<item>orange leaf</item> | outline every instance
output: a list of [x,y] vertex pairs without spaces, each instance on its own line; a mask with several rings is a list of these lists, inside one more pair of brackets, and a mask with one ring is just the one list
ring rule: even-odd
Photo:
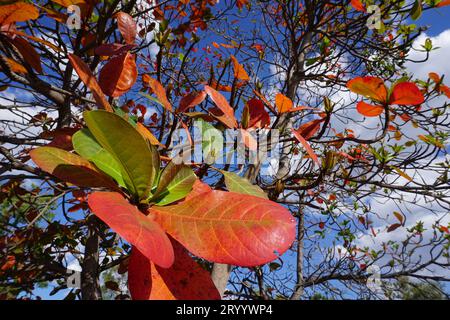
[[445,6],[450,5],[450,0],[443,0],[437,4],[436,7],[441,7]]
[[193,92],[186,95],[180,100],[179,106],[177,112],[181,113],[186,111],[195,106],[201,103],[205,100],[206,96],[206,92],[202,91],[200,92]]
[[138,122],[136,126],[137,131],[148,141],[153,145],[159,145],[165,147],[165,146],[160,143],[156,137],[152,134],[150,130],[145,127],[142,123]]
[[211,109],[210,111],[214,116],[228,127],[231,128],[237,128],[237,122],[235,117],[233,108],[231,107],[225,97],[220,93],[211,87],[206,84],[204,90],[214,103],[219,110],[215,109]]
[[257,149],[257,142],[250,132],[244,129],[239,129],[240,135],[240,139],[242,140],[249,150],[256,151]]
[[52,0],[52,2],[54,2],[66,8],[72,5],[81,4],[86,2],[83,0]]
[[404,218],[404,216],[400,213],[396,211],[393,212],[394,215],[401,224],[403,224]]
[[88,204],[93,213],[108,225],[112,229],[128,242],[134,245],[146,257],[160,266],[166,268],[170,267],[174,261],[174,252],[170,241],[166,234],[156,222],[151,217],[145,215],[127,201],[120,193],[114,192],[94,192],[88,198]]
[[207,184],[203,182],[199,179],[197,179],[194,183],[193,188],[192,186],[192,191],[186,196],[185,201],[189,200],[200,195],[208,193],[212,191],[211,187]]
[[277,254],[283,254],[291,245],[295,237],[296,224],[289,211],[284,207],[272,201],[249,195],[214,190],[206,192],[175,205],[160,207],[152,207],[150,211],[163,228],[174,238],[195,255],[213,262],[242,266],[254,266],[264,264],[277,258]]
[[128,14],[124,12],[119,12],[114,16],[117,20],[118,28],[122,36],[127,44],[134,44],[137,32],[137,27],[135,22],[132,17]]
[[309,140],[320,128],[320,125],[322,121],[323,123],[323,119],[317,119],[306,123],[302,125],[296,130],[295,131],[302,136],[305,140]]
[[99,81],[100,86],[105,94],[112,97],[118,97],[129,91],[136,81],[138,72],[136,66],[135,55],[127,52],[112,58],[107,62],[100,72]]
[[179,243],[171,238],[175,259],[173,265],[167,269],[156,266],[135,247],[132,248],[128,271],[128,283],[131,295],[134,300],[216,300],[221,298],[211,278],[210,273],[201,267],[186,251]]
[[393,231],[402,226],[400,223],[396,223],[391,225],[387,228],[387,231],[388,233]]
[[441,78],[440,77],[437,73],[433,72],[431,72],[428,74],[430,79],[432,80],[437,84],[439,84],[441,82]]
[[384,111],[384,107],[379,105],[373,105],[360,101],[358,103],[356,108],[359,113],[367,117],[375,117],[381,115]]
[[366,12],[366,10],[364,6],[361,2],[360,0],[351,0],[351,2],[350,3],[353,8],[358,11],[365,12]]
[[392,92],[390,99],[390,104],[403,105],[416,105],[420,104],[424,102],[424,97],[420,90],[414,83],[410,82],[402,82],[395,85]]
[[280,93],[278,93],[275,98],[275,103],[279,113],[283,113],[288,112],[293,108],[293,103],[291,99]]
[[153,92],[156,96],[159,101],[160,101],[164,108],[171,112],[173,112],[173,110],[172,106],[167,97],[166,92],[164,88],[159,81],[153,78],[146,74],[142,75],[142,80],[145,85],[151,88]]
[[96,102],[97,102],[98,106],[108,111],[113,112],[113,110],[109,103],[106,99],[103,92],[100,87],[95,77],[86,63],[77,56],[73,54],[69,54],[68,58],[81,80],[91,91]]
[[319,159],[309,144],[298,132],[293,129],[291,130],[295,137],[303,146],[304,147],[311,158],[316,164],[320,165]]
[[249,81],[250,79],[247,73],[243,67],[233,55],[230,55],[233,64],[234,70],[234,77],[237,79],[244,81]]
[[11,23],[20,22],[30,20],[37,19],[39,15],[39,11],[34,5],[21,1],[10,4],[0,6],[0,25],[6,25]]
[[[27,74],[28,72],[26,68],[21,64],[10,58],[2,56],[2,58],[6,60],[6,62],[11,70],[12,72],[22,74]],[[0,69],[1,71],[1,66]]]
[[387,90],[382,79],[377,77],[367,76],[365,77],[357,77],[347,82],[347,88],[353,92],[375,100],[384,104],[387,100]]

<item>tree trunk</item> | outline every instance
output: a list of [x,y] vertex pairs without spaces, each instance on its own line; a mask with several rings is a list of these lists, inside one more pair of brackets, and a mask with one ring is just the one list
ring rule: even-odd
[[97,231],[97,221],[95,217],[91,217],[89,220],[88,225],[89,228],[85,247],[84,258],[82,265],[81,282],[81,296],[83,300],[101,300],[102,298],[99,280],[99,248],[100,238]]
[[291,300],[300,300],[304,292],[304,288],[303,265],[303,259],[304,237],[304,231],[305,233],[304,224],[304,216],[303,211],[301,206],[298,212],[298,218],[297,241],[297,262],[296,260],[297,268],[297,279],[294,293],[290,297]]

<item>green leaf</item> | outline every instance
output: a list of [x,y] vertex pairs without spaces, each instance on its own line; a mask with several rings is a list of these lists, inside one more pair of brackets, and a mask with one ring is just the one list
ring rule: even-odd
[[141,135],[128,121],[113,113],[100,110],[84,112],[84,118],[90,131],[98,142],[109,152],[110,152],[120,165],[123,178],[126,185],[129,191],[140,200],[145,199],[149,196],[152,185],[159,169],[160,164],[159,155],[155,147],[147,143]]
[[79,155],[88,160],[92,162],[101,170],[116,180],[117,183],[123,187],[126,187],[124,180],[121,173],[121,169],[120,165],[109,152],[104,149],[95,139],[91,132],[87,128],[83,128],[75,133],[72,138],[72,141],[74,149]]
[[223,147],[223,136],[221,131],[217,129],[212,125],[202,119],[197,119],[195,125],[201,128],[202,142],[202,146],[204,161],[209,164],[214,163],[221,155]]
[[411,17],[413,20],[417,20],[422,14],[422,1],[420,0],[415,0],[415,2],[411,10]]
[[268,199],[267,195],[259,186],[251,184],[250,181],[232,172],[225,171],[221,171],[225,178],[225,183],[229,191],[230,191],[242,194],[247,194],[266,199]]
[[192,187],[197,178],[193,171],[187,166],[183,164],[175,164],[170,162],[163,171],[156,191],[153,198],[158,206],[166,205],[184,198],[192,189]]

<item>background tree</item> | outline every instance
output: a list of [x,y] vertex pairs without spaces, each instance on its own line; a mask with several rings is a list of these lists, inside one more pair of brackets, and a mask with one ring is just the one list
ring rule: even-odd
[[[106,270],[126,265],[130,247],[90,213],[86,201],[86,189],[69,186],[37,169],[30,161],[28,153],[32,148],[47,144],[71,150],[71,135],[83,125],[81,113],[106,103],[92,92],[77,75],[68,59],[69,52],[79,57],[98,75],[101,90],[109,96],[107,103],[122,110],[147,127],[161,144],[159,148],[162,156],[171,156],[177,128],[187,128],[192,134],[193,120],[200,117],[220,130],[227,127],[254,128],[260,133],[264,127],[280,130],[280,158],[270,159],[269,169],[264,158],[242,164],[209,165],[205,162],[196,168],[196,175],[215,189],[230,188],[221,170],[240,173],[267,193],[270,199],[286,206],[298,220],[297,239],[290,253],[267,265],[253,268],[233,268],[227,265],[205,263],[220,291],[234,297],[249,299],[287,299],[314,298],[319,294],[328,298],[386,298],[367,287],[367,279],[378,277],[395,281],[405,276],[420,280],[448,281],[449,199],[447,144],[449,122],[446,98],[450,95],[441,75],[431,73],[429,79],[417,79],[406,70],[413,43],[424,29],[412,23],[424,10],[445,5],[447,1],[264,1],[166,1],[157,3],[142,1],[54,1],[34,1],[34,6],[23,8],[11,17],[4,6],[0,6],[1,94],[1,181],[8,202],[26,194],[29,203],[23,211],[2,210],[2,264],[1,282],[8,285],[15,294],[31,294],[38,283],[66,278],[67,257],[79,259],[83,271],[80,298],[101,299],[99,275]],[[137,35],[135,43],[123,36],[118,11],[130,14],[137,23]],[[133,74],[129,57],[135,53],[139,80],[128,90],[119,91],[121,72]],[[72,29],[67,26],[68,5],[73,3],[81,8],[81,29]],[[383,82],[388,89],[402,82],[411,84],[398,92],[395,100],[383,93]],[[225,105],[214,93],[214,88],[223,94],[233,111],[227,113],[213,108]],[[34,282],[26,283],[16,281],[24,271],[40,273]],[[422,49],[427,57],[432,54],[433,44],[427,40]],[[433,221],[420,221],[419,210],[430,213]],[[56,216],[45,216],[52,205],[58,208]],[[370,239],[383,238],[382,245],[370,245]],[[34,252],[17,250],[18,243]],[[31,213],[38,213],[29,223],[25,218]],[[16,237],[30,232],[39,236]],[[370,4],[379,8],[368,14]],[[26,6],[26,2],[18,1],[13,6]],[[376,77],[363,79],[350,80],[362,76]],[[113,60],[116,54],[126,58]],[[117,67],[108,70],[108,62]],[[380,203],[389,203],[385,211]]]

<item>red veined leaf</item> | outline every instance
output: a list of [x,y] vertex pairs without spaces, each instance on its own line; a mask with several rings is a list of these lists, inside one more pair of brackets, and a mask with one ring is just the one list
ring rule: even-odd
[[366,10],[364,6],[361,2],[360,0],[351,0],[351,2],[350,3],[353,8],[358,11],[365,12],[366,12]]
[[129,91],[136,81],[138,72],[136,66],[135,55],[127,52],[112,58],[107,62],[100,72],[99,81],[100,86],[105,94],[112,97],[118,97]]
[[235,117],[233,108],[231,107],[225,97],[220,93],[214,89],[207,85],[205,85],[204,91],[205,91],[217,107],[221,112],[215,109],[210,109],[211,113],[229,128],[237,128],[237,122]]
[[113,110],[109,103],[106,99],[103,92],[100,87],[95,77],[92,73],[88,65],[82,60],[77,56],[73,54],[69,54],[68,58],[74,69],[77,73],[81,80],[91,91],[96,102],[97,102],[98,106],[108,111],[113,112]]
[[142,75],[142,80],[145,85],[151,88],[151,89],[163,106],[166,109],[171,112],[173,112],[172,106],[168,99],[166,95],[166,92],[164,88],[159,81],[153,78],[146,74]]
[[295,237],[295,221],[286,208],[272,201],[249,195],[214,190],[206,192],[175,205],[155,208],[150,209],[162,227],[174,238],[194,254],[210,261],[240,266],[254,266],[264,264],[277,258],[277,253],[282,254],[289,248]]
[[35,70],[39,73],[42,73],[42,68],[41,63],[40,56],[29,42],[23,38],[19,37],[15,37],[10,40],[20,53],[25,61]]
[[297,140],[301,143],[311,158],[316,164],[320,165],[319,159],[318,158],[314,151],[309,144],[298,132],[293,129],[292,128],[292,132]]
[[180,113],[184,112],[192,108],[201,103],[205,100],[206,96],[206,92],[202,91],[198,92],[192,92],[184,96],[180,101],[179,106],[177,112]]
[[115,43],[111,43],[113,44],[102,44],[99,46],[95,48],[95,54],[101,56],[108,56],[119,55],[124,53],[135,47],[134,45],[126,45]]
[[172,246],[169,239],[166,234],[151,216],[146,216],[130,203],[118,192],[95,192],[88,196],[88,204],[93,213],[128,242],[135,246],[141,253],[156,264],[164,268],[168,268],[173,264],[174,258],[174,254]]
[[199,179],[197,179],[194,183],[193,188],[192,186],[192,191],[186,196],[185,201],[186,201],[198,196],[212,191],[211,187],[207,184],[203,182]]
[[367,76],[365,77],[357,77],[353,79],[348,81],[347,84],[348,89],[355,93],[359,94],[377,101],[383,103],[387,102],[387,90],[382,79],[377,77]]
[[249,112],[249,117],[248,128],[263,128],[269,125],[270,125],[270,116],[267,112],[264,107],[263,101],[260,100],[255,98],[253,98],[247,102],[247,104]]
[[283,113],[288,112],[293,108],[293,104],[292,100],[281,93],[278,93],[275,98],[275,104],[277,108],[279,113]]
[[325,120],[321,119],[317,119],[306,123],[302,125],[296,130],[295,131],[302,136],[305,140],[309,140],[320,128],[320,124]]
[[115,182],[110,178],[98,170],[92,163],[77,155],[61,149],[45,146],[47,147],[39,147],[30,151],[31,158],[35,164],[43,170],[64,181],[82,187],[107,187],[113,189],[117,189]]
[[244,81],[249,81],[250,79],[247,73],[243,67],[233,55],[230,55],[233,64],[234,72],[234,77],[237,79]]
[[11,23],[20,22],[36,19],[38,18],[39,14],[37,7],[32,4],[20,1],[14,3],[0,6],[0,25],[6,25]]
[[402,224],[398,223],[397,223],[390,225],[387,229],[387,231],[388,233],[393,231],[402,226]]
[[414,83],[410,82],[402,82],[395,85],[392,92],[390,99],[390,104],[403,105],[416,105],[420,104],[424,102],[424,97],[420,90]]
[[239,131],[241,140],[242,140],[247,148],[252,151],[256,151],[257,149],[257,143],[256,139],[252,136],[250,132],[245,129],[240,128]]
[[220,296],[211,278],[210,273],[201,267],[187,252],[179,243],[172,239],[171,241],[174,251],[175,260],[172,266],[166,269],[156,266],[137,249],[133,246],[128,269],[128,283],[131,295],[134,300],[219,300]]
[[375,117],[381,115],[384,111],[384,107],[380,105],[374,105],[366,103],[362,101],[361,101],[357,103],[357,107],[356,108],[359,113],[367,117]]
[[128,14],[124,12],[119,12],[114,16],[117,20],[118,28],[122,36],[127,44],[134,44],[137,32],[137,27],[135,22],[132,17]]

